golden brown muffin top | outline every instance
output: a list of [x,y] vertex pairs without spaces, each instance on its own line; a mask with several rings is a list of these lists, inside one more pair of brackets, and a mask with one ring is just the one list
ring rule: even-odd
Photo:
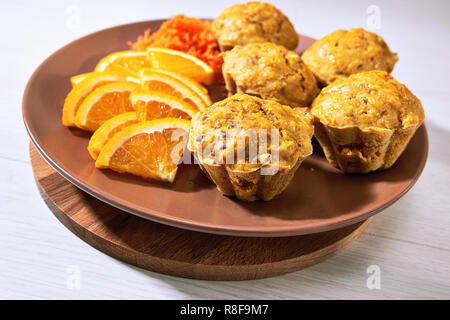
[[[314,130],[311,119],[299,112],[296,112],[291,108],[271,100],[266,100],[245,94],[237,94],[215,103],[203,111],[196,114],[192,119],[188,146],[191,151],[205,150],[209,147],[215,147],[212,156],[216,159],[208,159],[197,153],[198,158],[202,161],[206,161],[210,164],[225,164],[234,170],[243,171],[250,171],[255,170],[264,165],[274,164],[277,149],[278,151],[280,168],[293,167],[300,158],[304,158],[312,153],[311,138]],[[238,155],[245,147],[245,163],[235,163],[226,160],[227,154]],[[255,143],[258,151],[256,157],[250,158],[249,146],[250,142]],[[245,144],[239,144],[238,139],[247,136],[244,140]]]
[[423,122],[425,117],[423,108],[421,102],[415,95],[411,93],[407,87],[396,80],[389,73],[374,70],[374,71],[363,72],[352,75],[348,78],[339,80],[323,89],[312,105],[311,112],[315,118],[319,119],[321,123],[334,127],[341,127],[356,126],[362,129],[372,127],[388,129],[404,128],[417,125]]
[[243,45],[254,42],[272,42],[280,44],[293,51],[297,46],[299,37],[289,19],[278,9],[270,3],[262,2],[249,2],[241,4],[236,4],[224,10],[214,21],[212,27],[220,45],[223,47],[233,47],[237,45]]
[[313,74],[298,55],[293,51],[288,50],[283,46],[267,42],[265,43],[251,43],[244,46],[236,46],[230,51],[225,52],[224,56],[223,73],[226,80],[230,76],[240,92],[256,95],[265,99],[273,99],[282,104],[289,105],[293,107],[309,106],[319,91],[316,80]]
[[303,59],[313,72],[322,85],[327,85],[338,79],[363,71],[377,70],[385,71],[389,73],[393,70],[395,64],[398,60],[397,54],[391,52],[388,46],[381,36],[365,30],[361,28],[353,28],[349,30],[339,30],[327,35],[313,43],[302,55]]

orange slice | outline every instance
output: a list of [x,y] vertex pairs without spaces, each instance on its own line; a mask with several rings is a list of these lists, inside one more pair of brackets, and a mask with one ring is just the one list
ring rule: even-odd
[[130,94],[130,99],[138,118],[142,121],[146,121],[161,118],[171,117],[172,118],[178,118],[190,120],[198,110],[186,102],[174,96],[162,92],[154,91],[137,91]]
[[194,80],[208,85],[212,83],[214,73],[212,68],[207,64],[201,60],[189,54],[180,51],[164,48],[148,47],[147,50],[150,62],[153,68],[178,73],[184,76],[186,76]]
[[188,137],[190,121],[182,119],[170,118],[164,118],[143,122],[129,126],[116,133],[102,149],[95,163],[96,168],[109,168],[118,172],[126,172],[146,178],[156,179],[164,181],[173,182],[177,171],[177,165],[185,149]]
[[209,106],[211,101],[207,93],[207,90],[199,84],[189,78],[176,74],[160,70],[150,69],[141,69],[141,80],[144,88],[150,91],[160,91],[172,95],[185,101],[199,110],[202,110]]
[[150,62],[148,58],[148,53],[145,51],[121,51],[112,53],[100,60],[95,69],[95,71],[113,71],[126,72],[138,75],[141,68],[147,68],[151,66]]
[[126,112],[134,111],[129,98],[130,93],[141,88],[138,84],[126,81],[116,82],[101,86],[96,89],[86,97],[80,106],[76,114],[75,121],[75,125],[85,130],[94,131],[100,127],[104,122],[119,114]]
[[77,75],[71,77],[70,80],[73,88],[75,86],[79,83],[87,77],[87,76],[92,74],[92,72],[87,72],[89,73],[84,73]]
[[98,157],[99,153],[109,140],[118,132],[124,128],[139,122],[135,112],[125,112],[114,117],[108,120],[101,125],[94,133],[90,139],[88,147],[88,151],[94,160]]
[[[174,78],[178,80],[187,86],[195,92],[203,101],[206,106],[210,106],[212,103],[210,98],[208,94],[208,90],[203,86],[199,83],[191,79],[180,74],[163,70],[158,70],[158,72],[165,74]],[[145,69],[141,69],[141,74],[145,74]]]
[[67,96],[64,102],[62,120],[64,126],[74,126],[75,116],[79,108],[86,97],[97,88],[106,84],[118,81],[127,81],[140,82],[139,78],[132,77],[125,73],[121,72],[94,72],[94,73],[87,75],[84,79],[74,86]]

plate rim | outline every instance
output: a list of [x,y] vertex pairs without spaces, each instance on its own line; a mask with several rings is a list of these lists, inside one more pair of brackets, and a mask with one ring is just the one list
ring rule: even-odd
[[108,196],[95,188],[77,178],[76,174],[65,168],[46,153],[44,149],[40,144],[36,134],[30,126],[27,120],[28,95],[32,84],[42,68],[57,54],[75,43],[103,32],[118,29],[132,25],[147,23],[161,23],[169,19],[155,19],[135,22],[118,25],[96,31],[85,35],[70,42],[56,50],[43,61],[39,65],[31,75],[26,85],[22,98],[22,117],[27,132],[33,145],[46,162],[67,180],[83,191],[100,200],[110,205],[128,213],[139,216],[143,218],[175,227],[194,231],[232,236],[251,237],[278,237],[293,236],[317,233],[340,228],[362,221],[384,210],[393,204],[405,195],[416,183],[422,174],[427,162],[429,150],[429,144],[428,133],[424,122],[421,126],[424,133],[424,152],[420,166],[410,184],[395,197],[376,208],[359,216],[327,224],[322,224],[318,226],[302,228],[286,226],[282,227],[277,227],[277,232],[272,229],[259,227],[257,230],[251,227],[242,226],[238,227],[219,226],[211,224],[196,222],[192,220],[171,216],[153,209],[148,209],[145,213],[131,203],[126,204],[123,199],[118,198],[120,201],[108,199]]

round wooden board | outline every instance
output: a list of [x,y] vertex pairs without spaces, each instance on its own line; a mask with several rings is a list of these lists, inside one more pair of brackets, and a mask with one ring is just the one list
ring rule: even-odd
[[372,218],[362,222],[336,230],[301,236],[266,238],[225,236],[191,231],[160,224],[132,215],[109,205],[85,193],[60,176],[38,153],[30,143],[30,157],[35,178],[42,196],[53,213],[65,226],[81,239],[101,251],[115,258],[136,266],[155,272],[181,277],[206,280],[246,280],[270,277],[296,271],[320,262],[335,254],[357,239],[370,222]]

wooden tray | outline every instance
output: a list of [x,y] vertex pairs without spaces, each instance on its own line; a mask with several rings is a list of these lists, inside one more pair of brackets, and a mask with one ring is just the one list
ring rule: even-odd
[[66,180],[47,164],[30,143],[30,157],[35,178],[42,196],[53,213],[65,226],[81,239],[106,254],[133,265],[152,271],[180,277],[208,280],[245,280],[265,278],[299,270],[325,260],[341,250],[358,238],[370,222],[372,218],[347,227],[330,231],[300,236],[266,238],[256,237],[238,237],[210,234],[186,230],[156,223],[122,211],[99,200],[82,191]]

